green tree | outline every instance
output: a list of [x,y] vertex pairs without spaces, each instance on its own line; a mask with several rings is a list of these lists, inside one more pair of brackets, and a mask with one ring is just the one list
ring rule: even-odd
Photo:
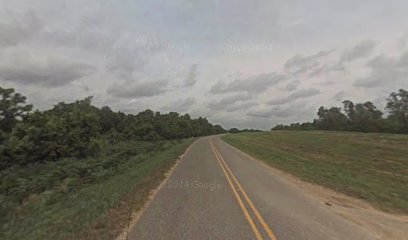
[[400,133],[408,133],[408,91],[401,89],[398,92],[394,92],[390,94],[389,98],[387,100],[386,110],[388,111],[389,115],[388,119],[396,124],[392,124],[397,127],[397,131]]
[[101,129],[101,133],[106,133],[113,129],[119,130],[120,128],[121,130],[121,126],[119,126],[122,119],[121,118],[121,114],[113,112],[108,106],[103,106],[98,112],[100,121]]
[[353,102],[349,100],[345,100],[344,102],[343,100],[344,110],[346,113],[348,118],[351,122],[354,121],[355,110],[355,106]]
[[383,113],[377,109],[375,105],[371,102],[368,101],[368,102],[356,104],[355,107],[355,111],[354,116],[352,120],[352,124],[353,128],[352,130],[356,131],[371,132],[380,132],[382,127],[382,117]]
[[347,127],[347,117],[342,113],[340,108],[334,107],[327,109],[322,106],[322,107],[319,108],[318,113],[319,118],[317,119],[316,124],[317,124],[319,129],[326,130],[345,130]]
[[66,157],[83,158],[98,152],[98,145],[95,140],[99,137],[100,129],[98,117],[94,111],[96,109],[90,104],[91,97],[68,104],[62,103],[57,104],[53,109],[43,112],[37,111],[30,115],[22,121],[17,124],[11,133],[2,154],[5,159],[2,165],[23,164],[46,161],[55,161]]
[[0,104],[0,130],[7,132],[11,132],[13,127],[15,126],[17,122],[25,118],[29,113],[32,109],[33,106],[30,104],[26,104],[26,97],[20,94],[15,92],[14,88],[4,88],[0,87],[0,97],[1,95]]
[[354,104],[351,100],[343,101],[344,106],[344,110],[347,114],[348,122],[347,130],[355,131],[372,132],[378,132],[382,131],[383,126],[383,119],[382,117],[383,113],[377,109],[375,105],[371,102],[360,103]]
[[383,112],[377,109],[377,108],[372,102],[368,101],[364,103],[358,103],[356,104],[349,100],[343,101],[345,115],[343,114],[340,108],[333,107],[329,109],[327,109],[323,106],[318,109],[318,119],[316,119],[311,123],[296,123],[289,125],[277,125],[271,130],[300,130],[311,129],[334,130],[342,130],[366,132],[380,132],[403,133],[408,133],[408,91],[401,89],[397,92],[393,92],[387,100],[386,110],[388,111],[388,116],[385,120],[383,117]]
[[[44,111],[38,111],[28,114],[32,107],[31,105],[25,105],[25,97],[14,93],[13,89],[1,89],[3,100],[1,104],[2,127],[0,130],[0,169],[15,164],[19,165],[47,161],[57,161],[63,158],[74,158],[81,159],[98,153],[100,144],[108,142],[112,144],[122,140],[155,141],[178,139],[215,134],[226,132],[220,125],[213,125],[205,118],[192,119],[188,114],[181,115],[175,111],[165,114],[154,112],[148,109],[135,115],[112,111],[109,107],[105,106],[100,109],[92,105],[92,96],[70,103],[59,102],[52,109]],[[3,126],[9,132],[2,131]]]
[[239,133],[240,132],[239,129],[235,128],[231,128],[229,131],[229,133]]

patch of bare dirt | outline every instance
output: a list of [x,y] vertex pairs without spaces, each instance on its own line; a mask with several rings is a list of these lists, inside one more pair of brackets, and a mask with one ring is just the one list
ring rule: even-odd
[[302,183],[302,185],[314,195],[321,199],[322,202],[326,202],[331,204],[331,210],[350,221],[371,232],[376,233],[381,239],[388,240],[401,240],[408,239],[408,216],[404,215],[397,215],[383,212],[374,208],[364,201],[347,196],[329,189],[307,183]]

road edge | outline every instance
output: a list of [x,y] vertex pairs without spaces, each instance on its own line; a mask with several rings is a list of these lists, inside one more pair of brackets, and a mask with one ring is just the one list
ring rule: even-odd
[[164,175],[165,176],[163,180],[161,181],[159,185],[150,191],[148,198],[141,208],[131,214],[131,220],[129,224],[124,228],[123,228],[121,232],[115,239],[116,240],[127,240],[130,232],[132,228],[136,225],[146,209],[150,206],[152,202],[155,198],[157,194],[163,187],[166,183],[176,168],[178,166],[195,143],[201,139],[202,138],[198,138],[190,144],[183,154],[180,155],[174,164]]

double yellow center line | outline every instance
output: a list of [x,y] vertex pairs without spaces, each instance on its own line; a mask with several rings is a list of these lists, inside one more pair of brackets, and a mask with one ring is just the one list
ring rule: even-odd
[[[253,203],[250,199],[241,185],[228,166],[225,161],[212,142],[211,138],[209,138],[209,142],[212,149],[222,169],[233,192],[244,215],[252,229],[258,240],[262,240],[263,238],[262,236],[244,203],[243,198],[249,206],[256,218],[264,229],[269,239],[273,240],[277,240],[276,236],[273,233],[271,229],[260,214]],[[242,193],[243,199],[238,192],[239,191]],[[234,186],[234,182],[238,189]]]

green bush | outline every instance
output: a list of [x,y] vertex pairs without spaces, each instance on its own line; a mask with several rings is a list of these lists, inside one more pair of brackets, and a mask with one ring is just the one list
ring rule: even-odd
[[[32,105],[25,105],[25,97],[18,93],[14,93],[14,89],[4,89],[0,87],[0,155],[1,159],[0,170],[16,165],[24,165],[49,161],[59,161],[66,158],[84,159],[93,156],[106,154],[104,149],[108,141],[111,146],[123,140],[130,141],[136,141],[157,142],[165,140],[182,139],[226,132],[221,126],[212,124],[205,118],[192,119],[188,114],[180,115],[175,112],[164,114],[147,110],[141,112],[136,115],[119,112],[114,112],[108,107],[97,108],[91,104],[92,96],[70,103],[59,102],[51,110],[31,112]],[[135,150],[128,150],[119,152],[116,157],[122,157],[122,155],[133,154]]]

